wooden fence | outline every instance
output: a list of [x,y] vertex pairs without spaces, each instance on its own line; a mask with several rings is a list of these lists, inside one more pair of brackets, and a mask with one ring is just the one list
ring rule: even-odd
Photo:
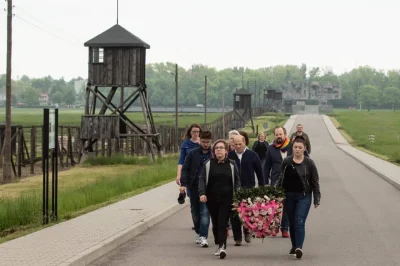
[[[42,126],[29,126],[31,127],[14,126],[12,130],[12,164],[14,176],[21,177],[40,174],[42,173]],[[59,126],[58,132],[59,166],[60,170],[68,168],[78,163],[79,157],[81,150],[80,131],[80,127],[64,126]],[[126,137],[118,139],[102,139],[97,141],[94,145],[94,149],[95,155],[110,156],[114,154],[124,154],[134,156],[141,156],[147,154],[147,147],[144,141],[138,137]],[[199,123],[203,129],[211,130],[214,139],[226,138],[228,133],[237,117],[234,111],[230,111],[213,122],[205,124]],[[160,141],[163,146],[164,153],[177,153],[179,148],[175,143],[181,143],[182,139],[175,140],[175,127],[162,125],[156,127],[160,137]],[[2,175],[4,146],[4,134],[0,131],[0,175]],[[265,110],[260,107],[252,109],[252,116],[255,117],[262,115]],[[184,134],[188,125],[184,127],[178,128],[178,135],[180,139]],[[243,118],[250,120],[250,114],[248,113]]]

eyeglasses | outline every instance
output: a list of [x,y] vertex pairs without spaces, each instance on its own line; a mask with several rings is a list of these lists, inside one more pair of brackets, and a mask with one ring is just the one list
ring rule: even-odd
[[216,150],[219,149],[225,149],[225,146],[216,146],[215,148]]
[[201,132],[199,131],[191,131],[191,133],[197,133],[197,134]]
[[204,144],[209,144],[213,141],[207,141],[201,140],[201,143]]

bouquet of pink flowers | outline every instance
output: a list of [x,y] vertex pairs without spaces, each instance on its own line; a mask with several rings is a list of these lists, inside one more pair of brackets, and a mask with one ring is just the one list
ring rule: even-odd
[[282,189],[268,186],[259,187],[250,189],[243,189],[236,192],[233,206],[245,229],[256,238],[263,238],[277,233],[281,222],[282,212],[282,203],[284,194]]

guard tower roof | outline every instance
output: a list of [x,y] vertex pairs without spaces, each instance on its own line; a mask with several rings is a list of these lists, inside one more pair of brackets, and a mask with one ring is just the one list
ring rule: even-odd
[[243,88],[240,89],[234,92],[234,95],[252,95],[252,93],[251,93],[247,90]]
[[88,41],[84,43],[84,46],[91,47],[134,47],[150,49],[150,45],[145,42],[121,26],[117,24],[100,34]]

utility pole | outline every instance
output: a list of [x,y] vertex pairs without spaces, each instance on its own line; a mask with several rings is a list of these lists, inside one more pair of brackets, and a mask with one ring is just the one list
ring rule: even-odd
[[175,96],[176,100],[175,107],[175,131],[176,137],[175,135],[176,143],[177,150],[178,152],[179,142],[178,125],[178,64],[176,64],[175,67]]
[[204,113],[204,122],[206,125],[207,121],[207,117],[206,119],[207,111],[207,76],[205,76],[205,98]]
[[242,88],[244,88],[244,73],[242,70]]
[[12,8],[13,10],[12,0],[8,0],[7,11],[7,54],[6,85],[6,117],[5,138],[4,143],[5,147],[4,152],[3,177],[4,182],[11,182],[11,85],[12,87],[11,80],[11,71],[12,49]]
[[223,129],[223,138],[225,138],[225,117],[224,102],[224,92],[226,91],[222,90],[222,104],[223,114],[222,118],[223,126],[222,131]]
[[257,106],[257,101],[256,103],[257,99],[257,82],[255,79],[254,84],[254,97],[255,95],[254,100],[254,104],[256,108]]

